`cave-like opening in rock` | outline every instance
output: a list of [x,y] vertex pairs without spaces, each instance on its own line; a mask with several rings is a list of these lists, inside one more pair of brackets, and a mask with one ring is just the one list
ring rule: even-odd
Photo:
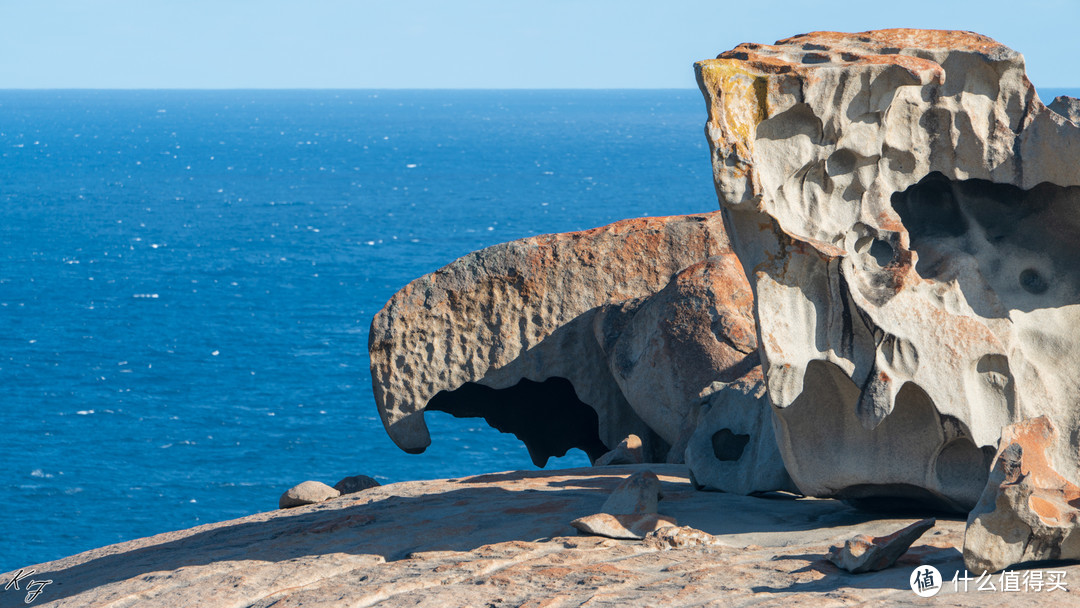
[[562,457],[572,448],[580,448],[592,461],[609,450],[599,437],[599,417],[592,408],[578,398],[572,384],[566,378],[554,377],[540,382],[524,379],[514,386],[503,389],[495,389],[475,383],[467,383],[452,391],[441,391],[432,398],[426,407],[427,411],[441,411],[459,418],[483,418],[492,427],[502,432],[513,434],[524,443],[534,464],[543,468],[550,457]]
[[1027,312],[1073,305],[1080,297],[1080,274],[1074,261],[1080,254],[1080,244],[1074,236],[1080,231],[1080,186],[1064,187],[1045,182],[1026,190],[1010,184],[997,183],[979,179],[951,180],[939,172],[932,172],[906,190],[892,194],[891,201],[909,235],[910,249],[918,253],[917,271],[922,278],[947,283],[956,281],[973,310],[982,317],[1007,317],[1012,309]]
[[712,435],[711,440],[714,455],[718,461],[736,461],[740,459],[750,438],[749,434],[737,434],[726,428],[719,430]]

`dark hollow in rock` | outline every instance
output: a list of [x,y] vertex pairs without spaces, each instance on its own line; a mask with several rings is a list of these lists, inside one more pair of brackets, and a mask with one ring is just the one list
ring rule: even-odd
[[[980,179],[950,180],[939,172],[933,172],[911,187],[892,195],[892,202],[910,236],[910,248],[919,254],[917,270],[922,277],[945,282],[956,280],[976,313],[984,317],[1006,317],[1009,310],[1030,311],[1071,305],[1080,291],[1080,272],[1072,261],[1080,255],[1080,245],[1073,236],[1080,231],[1080,218],[1073,210],[1080,199],[1080,186],[1063,187],[1046,182],[1028,190]],[[967,269],[970,264],[976,264],[985,283]],[[988,287],[993,293],[992,300],[985,297]]]
[[1041,276],[1037,270],[1029,268],[1021,272],[1019,279],[1021,286],[1027,291],[1033,294],[1040,294],[1044,293],[1049,289],[1049,285],[1045,279]]
[[748,434],[738,434],[734,433],[729,429],[724,428],[713,434],[711,440],[713,451],[716,458],[721,461],[736,461],[740,459],[750,438]]
[[495,389],[475,383],[467,383],[453,391],[440,391],[427,405],[427,411],[442,411],[460,418],[484,418],[490,426],[502,432],[512,433],[525,444],[534,464],[543,468],[549,458],[564,456],[572,447],[583,450],[594,461],[610,449],[599,438],[599,421],[596,412],[578,398],[572,384],[564,378],[554,377],[541,382],[523,379],[511,388]]

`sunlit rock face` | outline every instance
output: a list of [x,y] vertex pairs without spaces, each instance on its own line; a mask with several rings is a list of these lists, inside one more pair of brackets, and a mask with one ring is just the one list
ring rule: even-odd
[[719,213],[705,215],[631,219],[588,231],[532,237],[476,251],[414,281],[395,294],[373,320],[369,340],[374,397],[387,432],[401,449],[421,453],[431,442],[423,414],[434,399],[434,408],[460,416],[483,416],[499,430],[514,433],[524,441],[538,466],[576,446],[595,459],[632,433],[641,437],[647,459],[663,461],[669,446],[633,411],[608,369],[607,358],[593,333],[593,319],[600,306],[655,294],[679,271],[710,256],[730,252]]
[[576,447],[600,465],[611,460],[608,449],[633,445],[633,461],[688,463],[698,488],[744,493],[793,488],[776,445],[773,414],[765,396],[749,284],[724,232],[721,211],[708,214],[625,220],[592,230],[527,238],[477,251],[416,280],[397,293],[373,319],[369,345],[375,399],[388,434],[405,451],[422,452],[431,441],[424,419],[425,411],[441,411],[463,417],[482,417],[493,427],[521,438],[537,466]]
[[903,499],[959,510],[972,508],[983,489],[1001,428],[1024,418],[1046,415],[1064,432],[1056,461],[1065,477],[1076,478],[1080,361],[1080,265],[1080,132],[1069,99],[1046,108],[1025,76],[1022,55],[988,38],[967,32],[887,30],[852,34],[819,31],[767,45],[745,44],[695,66],[709,112],[707,126],[716,186],[731,240],[752,284],[766,387],[778,419],[777,440],[792,480],[806,494],[894,504]]

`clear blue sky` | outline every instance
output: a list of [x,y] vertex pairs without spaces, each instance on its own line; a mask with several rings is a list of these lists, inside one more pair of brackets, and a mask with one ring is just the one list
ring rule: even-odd
[[858,31],[889,27],[914,27],[973,30],[989,35],[1025,54],[1031,80],[1039,87],[1080,87],[1080,0],[917,0],[834,2],[827,0],[651,1],[380,0],[376,1],[304,0],[0,0],[0,88],[694,88],[692,61],[713,56],[744,41],[765,42],[812,30]]

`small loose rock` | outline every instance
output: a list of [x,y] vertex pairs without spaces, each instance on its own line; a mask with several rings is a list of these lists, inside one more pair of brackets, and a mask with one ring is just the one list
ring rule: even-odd
[[687,526],[665,526],[647,534],[644,540],[644,545],[659,550],[665,550],[696,546],[708,546],[722,544],[720,540],[704,531]]
[[341,480],[334,485],[334,489],[338,490],[341,495],[349,494],[359,492],[370,488],[377,487],[381,485],[377,480],[365,475],[356,475],[347,477]]
[[279,499],[279,508],[283,509],[322,502],[341,495],[338,490],[318,481],[306,481],[287,490]]

